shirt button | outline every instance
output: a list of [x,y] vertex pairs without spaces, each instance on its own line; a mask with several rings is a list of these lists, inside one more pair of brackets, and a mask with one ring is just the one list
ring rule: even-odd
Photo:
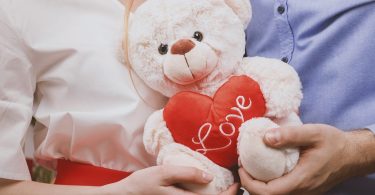
[[289,59],[286,57],[284,57],[280,60],[286,63],[288,63]]
[[283,6],[279,6],[277,9],[277,10],[279,14],[283,14],[285,11],[285,7]]

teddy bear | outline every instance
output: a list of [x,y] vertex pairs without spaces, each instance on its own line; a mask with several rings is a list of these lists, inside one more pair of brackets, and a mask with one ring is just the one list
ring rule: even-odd
[[299,148],[272,149],[264,144],[263,137],[267,130],[281,126],[302,124],[297,113],[302,98],[301,85],[298,75],[292,67],[278,59],[259,57],[244,57],[246,39],[244,31],[251,19],[252,12],[250,0],[146,0],[132,14],[129,20],[127,44],[129,62],[135,73],[151,88],[168,97],[169,101],[164,108],[153,113],[148,119],[145,125],[143,141],[147,152],[155,157],[157,165],[171,165],[195,167],[215,176],[209,184],[201,185],[185,183],[182,187],[200,194],[219,194],[235,182],[231,169],[241,165],[253,178],[266,182],[282,176],[293,169],[299,158]]

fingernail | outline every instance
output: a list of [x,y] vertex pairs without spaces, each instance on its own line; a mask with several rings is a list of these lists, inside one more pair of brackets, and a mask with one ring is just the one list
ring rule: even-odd
[[275,130],[271,130],[267,132],[266,131],[265,138],[269,144],[274,145],[278,144],[280,141],[281,136],[279,131]]
[[202,173],[202,178],[206,181],[212,181],[214,177],[212,175],[205,172]]

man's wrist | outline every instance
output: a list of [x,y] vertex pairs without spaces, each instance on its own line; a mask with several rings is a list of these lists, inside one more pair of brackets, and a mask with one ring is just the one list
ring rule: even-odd
[[346,132],[345,135],[347,140],[346,155],[345,154],[347,164],[345,165],[348,171],[348,175],[350,175],[350,177],[366,175],[375,172],[375,134],[367,129],[353,130],[355,131]]

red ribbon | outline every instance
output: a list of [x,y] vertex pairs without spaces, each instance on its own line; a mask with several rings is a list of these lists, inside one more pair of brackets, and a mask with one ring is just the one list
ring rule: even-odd
[[131,173],[94,166],[92,165],[79,163],[66,160],[59,159],[57,167],[57,174],[55,184],[66,185],[72,185],[95,186],[100,186],[116,182],[128,177]]

